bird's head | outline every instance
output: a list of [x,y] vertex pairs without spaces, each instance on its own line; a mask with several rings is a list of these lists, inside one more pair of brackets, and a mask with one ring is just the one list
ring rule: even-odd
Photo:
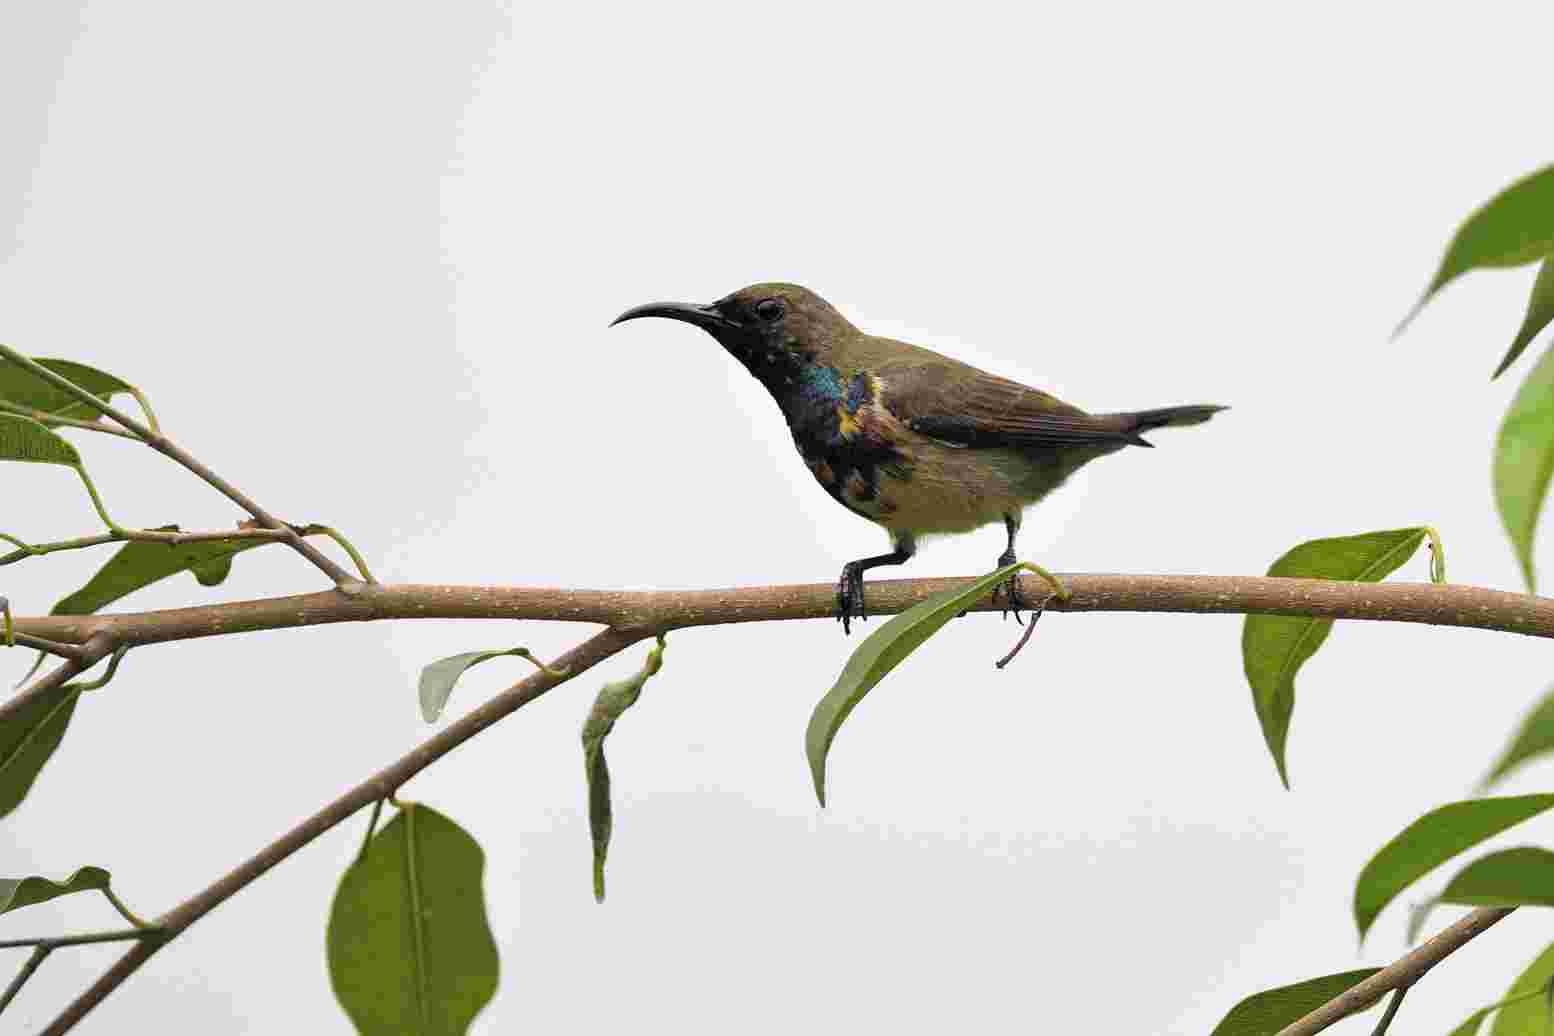
[[838,311],[818,295],[796,284],[769,282],[745,287],[707,305],[668,302],[639,305],[621,314],[611,324],[644,317],[662,317],[690,323],[705,330],[763,381],[787,377],[794,369],[817,363],[831,363],[836,350],[858,331]]

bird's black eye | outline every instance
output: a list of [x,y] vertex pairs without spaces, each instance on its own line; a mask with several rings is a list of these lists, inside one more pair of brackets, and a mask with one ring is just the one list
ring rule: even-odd
[[767,298],[755,304],[754,311],[758,318],[764,321],[774,321],[782,316],[785,308],[783,302],[776,298]]

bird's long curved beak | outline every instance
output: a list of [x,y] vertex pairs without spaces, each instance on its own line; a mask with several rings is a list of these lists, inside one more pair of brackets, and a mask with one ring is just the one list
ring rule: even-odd
[[659,302],[636,306],[624,312],[611,322],[610,327],[629,320],[647,317],[662,317],[689,323],[709,331],[730,330],[740,326],[726,317],[713,306],[674,302]]

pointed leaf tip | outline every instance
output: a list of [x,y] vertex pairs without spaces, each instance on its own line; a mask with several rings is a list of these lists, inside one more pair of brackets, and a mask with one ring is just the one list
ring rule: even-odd
[[[1252,692],[1255,712],[1282,784],[1289,789],[1286,753],[1289,727],[1295,703],[1295,677],[1303,665],[1323,645],[1331,630],[1334,620],[1271,615],[1248,615],[1243,625],[1242,650],[1244,671]],[[1295,547],[1275,561],[1268,571],[1268,576],[1379,582],[1411,557],[1429,533],[1423,526],[1308,541]]]
[[1420,300],[1400,324],[1394,338],[1434,296],[1453,280],[1472,269],[1513,267],[1542,259],[1554,251],[1554,164],[1537,171],[1512,184],[1475,211],[1459,226],[1435,274]]
[[1554,794],[1468,800],[1442,806],[1422,816],[1382,847],[1361,871],[1353,894],[1353,915],[1362,941],[1379,914],[1398,894],[1448,859],[1513,826],[1554,807]]
[[1266,1036],[1301,1018],[1378,972],[1379,968],[1367,968],[1310,979],[1290,985],[1266,990],[1245,998],[1234,1006],[1214,1029],[1211,1036]]
[[601,689],[586,718],[581,733],[584,756],[590,832],[593,853],[592,860],[593,893],[596,903],[603,903],[605,898],[605,870],[613,829],[613,810],[611,794],[611,777],[604,749],[606,740],[619,718],[636,703],[647,680],[661,671],[666,641],[664,635],[660,634],[640,670],[633,676],[607,684]]
[[1554,347],[1540,358],[1517,393],[1501,424],[1496,444],[1493,473],[1495,497],[1501,520],[1517,557],[1529,592],[1536,591],[1536,571],[1534,561],[1535,535],[1554,470]]
[[524,658],[546,673],[555,676],[564,675],[564,671],[554,670],[544,665],[524,647],[464,653],[439,660],[424,667],[418,682],[418,697],[423,717],[426,723],[435,722],[442,712],[457,682],[468,669],[494,658],[512,656]]
[[1525,715],[1511,741],[1480,784],[1480,791],[1488,788],[1516,769],[1528,762],[1554,751],[1554,690],[1551,690]]
[[67,685],[42,692],[20,708],[8,722],[0,726],[0,817],[7,816],[21,804],[44,766],[61,743],[74,712],[80,693],[80,687]]
[[[1019,570],[1035,571],[1060,587],[1056,579],[1028,562],[1017,562],[977,579],[963,588],[947,591],[930,597],[893,617],[863,641],[850,657],[835,684],[815,707],[806,730],[806,752],[817,797],[822,809],[826,804],[825,782],[827,755],[840,727],[864,696],[900,663],[955,616],[983,598]],[[1066,596],[1066,587],[1058,595]]]
[[1554,318],[1554,256],[1544,258],[1534,283],[1523,322],[1506,354],[1493,372],[1491,379],[1497,378],[1512,365],[1538,335]]

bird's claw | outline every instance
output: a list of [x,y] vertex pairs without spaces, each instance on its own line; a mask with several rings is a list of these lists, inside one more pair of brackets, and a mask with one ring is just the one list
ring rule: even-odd
[[[1018,573],[1011,575],[1007,581],[994,589],[992,599],[996,601],[1001,594],[1005,595],[1006,605],[1000,614],[1006,621],[1011,611],[1018,624],[1025,625],[1020,613],[1023,610],[1031,610],[1031,606],[1025,599],[1019,585]],[[1015,557],[1010,553],[999,558],[998,567],[1002,568],[1015,562]]]
[[844,567],[839,581],[837,594],[838,612],[837,618],[843,625],[845,635],[850,635],[850,623],[853,617],[866,621],[867,615],[863,583],[863,571],[850,563]]

